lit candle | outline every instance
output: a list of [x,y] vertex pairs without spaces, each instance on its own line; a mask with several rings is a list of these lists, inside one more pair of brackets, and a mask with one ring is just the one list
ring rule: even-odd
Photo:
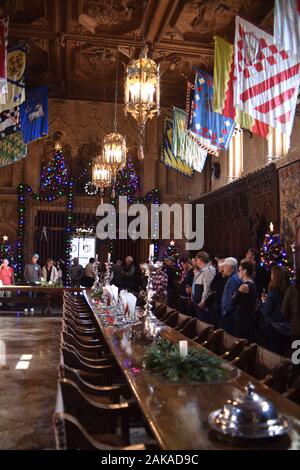
[[271,221],[270,226],[270,232],[273,233],[274,229],[274,225]]
[[111,260],[111,254],[109,251],[108,256],[108,262],[112,261]]
[[183,341],[179,341],[179,348],[180,356],[181,358],[185,358],[187,356],[188,352],[188,342],[185,340],[181,340]]
[[154,244],[150,244],[149,249],[149,259],[153,258],[154,256]]

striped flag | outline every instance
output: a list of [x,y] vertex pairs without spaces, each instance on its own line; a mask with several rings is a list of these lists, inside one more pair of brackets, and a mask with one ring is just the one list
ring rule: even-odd
[[8,31],[8,18],[3,18],[5,19],[0,19],[0,96],[1,96],[7,93],[7,53]]
[[215,36],[215,54],[213,83],[214,91],[213,107],[214,111],[232,119],[241,127],[259,135],[264,138],[267,138],[269,131],[269,125],[259,121],[249,115],[234,107],[234,47],[221,37]]
[[276,46],[273,37],[239,17],[236,17],[235,48],[235,75],[236,79],[234,83],[234,105],[256,119],[278,129],[287,135],[291,135],[296,106],[298,90],[300,82],[300,63],[286,51]]
[[300,58],[300,0],[275,0],[274,21],[274,32],[275,42],[278,46],[297,57]]

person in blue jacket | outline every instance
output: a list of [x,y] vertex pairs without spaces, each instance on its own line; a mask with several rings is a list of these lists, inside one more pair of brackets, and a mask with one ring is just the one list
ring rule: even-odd
[[224,288],[221,304],[222,311],[221,322],[220,326],[225,329],[225,331],[231,334],[234,334],[236,320],[235,313],[236,307],[232,303],[233,298],[238,291],[240,286],[242,282],[238,275],[237,269],[238,267],[238,261],[232,257],[227,257],[223,262],[218,265],[223,268],[224,275],[228,278]]

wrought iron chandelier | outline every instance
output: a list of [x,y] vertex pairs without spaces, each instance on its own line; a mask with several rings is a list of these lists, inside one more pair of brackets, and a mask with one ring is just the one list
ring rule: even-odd
[[143,146],[145,134],[145,128],[147,120],[152,118],[156,115],[160,115],[160,74],[159,65],[154,61],[147,57],[148,49],[147,45],[145,45],[138,60],[131,60],[126,70],[125,87],[125,114],[130,113],[138,123],[140,136],[139,155],[139,160],[144,158]]

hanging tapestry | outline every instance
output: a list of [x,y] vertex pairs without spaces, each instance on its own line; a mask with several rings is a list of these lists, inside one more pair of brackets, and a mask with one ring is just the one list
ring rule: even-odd
[[192,177],[194,172],[193,168],[192,168],[185,162],[179,158],[174,155],[173,150],[173,124],[171,118],[166,117],[164,121],[163,141],[162,145],[161,160],[165,165],[187,176]]
[[14,49],[9,51],[7,57],[7,74],[8,88],[7,93],[3,94],[0,98],[0,112],[8,110],[20,105],[25,99],[25,80],[26,58],[26,46],[19,46]]
[[24,144],[21,131],[17,133],[13,134],[0,141],[0,167],[8,165],[18,161],[26,157],[27,153],[27,146]]
[[188,129],[209,149],[216,150],[228,150],[229,144],[233,135],[235,127],[235,122],[231,119],[213,111],[213,78],[201,71],[197,71],[195,79],[194,94],[193,104],[190,110],[190,117],[188,125]]
[[28,143],[40,139],[48,134],[48,86],[27,90],[26,95],[26,99],[20,107],[21,122],[21,126],[24,143]]
[[184,161],[191,167],[196,171],[202,172],[204,167],[207,156],[207,150],[199,146],[193,138],[189,136],[186,130],[187,113],[175,107],[173,109],[173,146],[173,154],[178,158]]

